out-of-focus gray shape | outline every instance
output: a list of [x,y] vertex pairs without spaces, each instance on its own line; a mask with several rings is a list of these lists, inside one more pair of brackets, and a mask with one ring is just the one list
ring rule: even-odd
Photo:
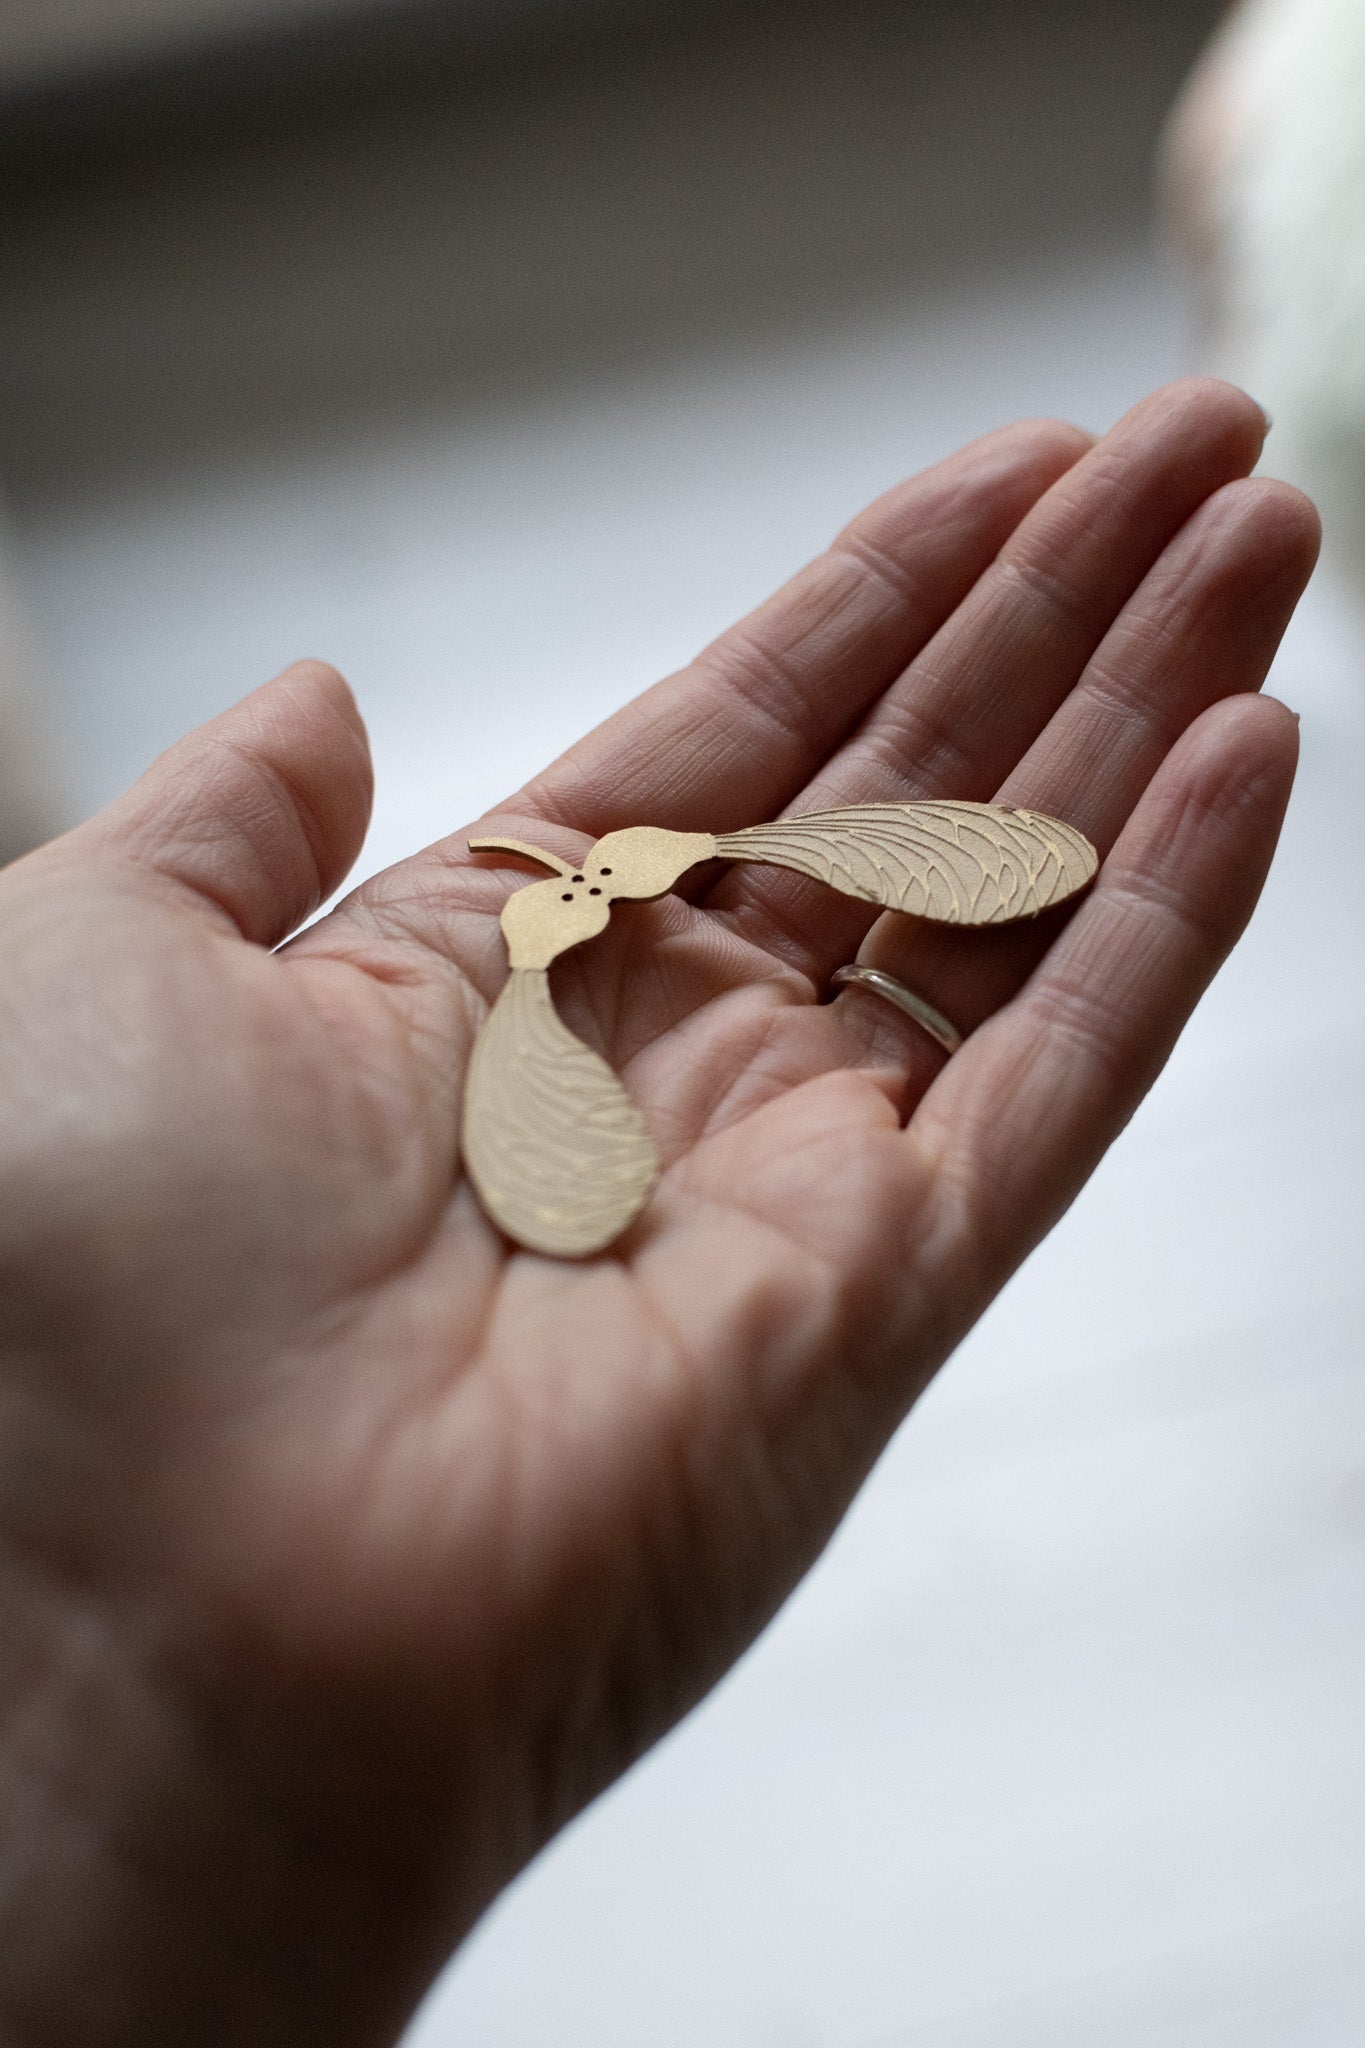
[[60,810],[43,719],[33,700],[35,658],[24,622],[6,534],[0,517],[0,866],[50,837],[59,828]]
[[[396,14],[362,76],[347,36],[300,77],[284,51],[227,118],[208,103],[224,82],[183,76],[170,106],[132,122],[84,103],[40,133],[37,118],[0,125],[0,181],[11,197],[0,231],[1,476],[20,514],[104,482],[410,421],[541,404],[551,391],[617,386],[663,362],[827,331],[1008,266],[1026,283],[1066,253],[1146,233],[1153,138],[1209,27],[1210,0],[1158,0],[1096,20],[1073,0],[852,0],[778,7],[706,0],[504,0],[537,29],[484,47],[406,34]],[[575,11],[599,29],[578,39],[564,26]]]
[[563,25],[605,14],[667,17],[686,11],[686,0],[6,0],[0,11],[0,93],[45,88],[57,82],[131,74],[139,69],[253,45],[265,51],[300,35],[399,22],[411,31],[450,34],[514,30],[520,25]]
[[[411,0],[8,0],[0,13],[0,89],[44,80],[58,73],[150,62],[212,42],[287,33],[313,24],[414,11]],[[427,11],[469,18],[536,12],[561,12],[575,0],[443,0]]]
[[1244,0],[1197,67],[1172,117],[1166,144],[1167,216],[1197,278],[1205,322],[1206,366],[1246,386],[1269,409],[1275,424],[1269,454],[1271,466],[1312,492],[1324,512],[1330,551],[1365,590],[1365,9],[1360,0]]

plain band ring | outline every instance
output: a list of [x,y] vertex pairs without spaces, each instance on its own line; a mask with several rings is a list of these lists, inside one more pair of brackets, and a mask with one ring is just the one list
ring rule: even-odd
[[840,967],[832,977],[832,985],[861,987],[889,1002],[914,1021],[950,1056],[962,1046],[964,1036],[942,1014],[888,973],[876,968],[856,964]]

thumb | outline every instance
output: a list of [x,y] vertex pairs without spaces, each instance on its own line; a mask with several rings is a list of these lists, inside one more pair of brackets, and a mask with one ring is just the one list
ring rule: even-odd
[[118,859],[174,880],[226,913],[247,939],[268,946],[282,941],[343,880],[359,852],[369,819],[373,780],[366,730],[348,686],[337,672],[322,662],[300,662],[167,750],[127,793],[59,843],[87,857]]

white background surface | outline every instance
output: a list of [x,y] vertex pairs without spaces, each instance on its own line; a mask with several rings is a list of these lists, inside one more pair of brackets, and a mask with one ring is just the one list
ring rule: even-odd
[[[1092,2048],[1358,2048],[1365,2035],[1365,1163],[1365,899],[1358,882],[1365,795],[1365,645],[1350,613],[1322,588],[1296,625],[1272,685],[1304,715],[1304,772],[1266,904],[1151,1100],[1076,1208],[964,1348],[894,1444],[823,1564],[718,1695],[543,1857],[486,1920],[415,2023],[409,2048]],[[154,749],[300,652],[327,654],[352,677],[373,730],[380,792],[366,870],[460,823],[761,595],[876,490],[967,436],[1022,412],[1059,411],[1098,426],[1190,358],[1181,310],[1158,265],[1127,231],[793,323],[507,397],[356,424],[293,448],[283,438],[25,496],[17,536],[79,809],[115,790]]]

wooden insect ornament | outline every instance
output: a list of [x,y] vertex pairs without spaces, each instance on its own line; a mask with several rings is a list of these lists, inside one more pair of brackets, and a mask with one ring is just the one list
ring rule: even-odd
[[794,870],[867,902],[941,922],[985,926],[1033,916],[1083,888],[1097,870],[1096,850],[1077,830],[1043,814],[976,803],[949,801],[858,806],[816,813],[718,836],[642,826],[615,831],[600,839],[576,867],[523,842],[502,838],[471,838],[471,850],[510,851],[555,870],[551,879],[530,883],[510,896],[500,917],[512,970],[477,1039],[468,1071],[463,1118],[464,1163],[487,1211],[513,1240],[529,1249],[563,1257],[583,1257],[606,1248],[639,1213],[658,1175],[658,1159],[644,1120],[609,1065],[564,1026],[553,1007],[547,974],[553,959],[606,929],[613,901],[659,898],[698,863],[716,859],[757,861]]

